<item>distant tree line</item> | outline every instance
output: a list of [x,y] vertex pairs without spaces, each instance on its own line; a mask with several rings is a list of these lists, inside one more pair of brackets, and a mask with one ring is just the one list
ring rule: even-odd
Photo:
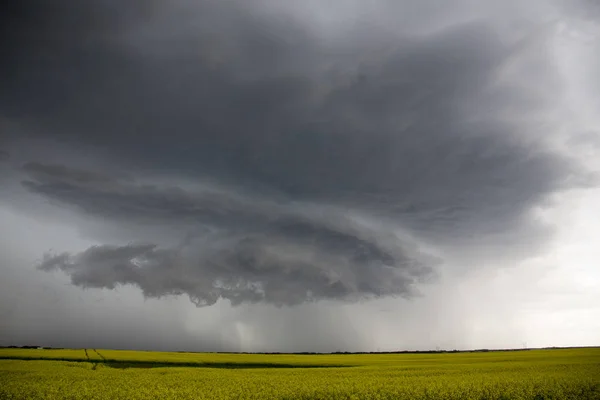
[[[494,349],[450,350],[408,350],[386,351],[361,352],[338,351],[329,353],[319,352],[224,352],[188,351],[174,351],[180,353],[206,353],[229,354],[252,354],[275,355],[323,355],[330,354],[334,355],[371,354],[429,354],[452,353],[465,353],[488,352],[492,351],[497,352],[536,350],[567,349],[594,347],[592,346],[576,346],[574,347],[555,347],[533,348]],[[0,348],[34,349],[60,350],[65,348],[59,347],[48,347],[28,345],[22,346],[12,346],[0,346]]]
[[0,346],[0,348],[7,348],[26,349],[53,349],[58,350],[63,349],[65,348],[47,347],[31,345],[19,346],[9,345],[11,346]]

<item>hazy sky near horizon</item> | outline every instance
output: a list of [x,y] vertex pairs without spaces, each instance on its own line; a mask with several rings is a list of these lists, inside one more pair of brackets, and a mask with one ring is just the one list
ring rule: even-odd
[[277,2],[272,0],[74,1],[16,1],[2,19],[4,53],[0,63],[0,344],[211,351],[355,351],[600,345],[600,114],[600,5],[587,0],[473,1],[406,0]]

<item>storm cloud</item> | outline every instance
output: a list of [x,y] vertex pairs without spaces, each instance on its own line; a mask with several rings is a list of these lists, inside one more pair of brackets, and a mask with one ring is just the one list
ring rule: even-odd
[[[405,11],[406,26],[394,27],[368,11],[346,24],[313,24],[308,14],[264,1],[179,1],[124,4],[106,0],[87,2],[22,2],[14,6],[7,25],[15,44],[1,62],[6,78],[0,94],[0,112],[4,119],[19,122],[26,132],[3,132],[16,178],[27,191],[77,215],[112,226],[116,236],[82,227],[100,243],[83,251],[46,253],[38,268],[44,271],[61,270],[79,287],[113,289],[121,285],[135,285],[148,297],[185,294],[198,306],[212,305],[222,298],[234,304],[265,302],[281,306],[327,299],[349,301],[386,296],[414,297],[425,282],[435,282],[440,271],[449,272],[443,254],[476,249],[480,258],[457,269],[484,268],[480,260],[515,262],[541,253],[554,233],[534,213],[560,191],[597,186],[596,176],[575,156],[559,152],[547,139],[556,133],[551,122],[564,87],[549,45],[554,30],[552,20],[514,21],[513,37],[506,34],[504,16],[460,1],[466,12],[441,24],[438,14],[405,2],[380,2],[380,10]],[[418,25],[410,23],[411,17],[421,16]]]
[[278,304],[290,304],[325,298],[347,298],[358,295],[410,295],[412,284],[430,274],[431,269],[414,247],[403,243],[390,231],[370,229],[346,216],[291,202],[277,203],[270,199],[255,198],[209,187],[197,192],[188,192],[178,188],[162,188],[150,185],[128,184],[91,172],[69,169],[63,166],[28,163],[23,168],[34,179],[22,182],[30,190],[63,204],[75,206],[84,213],[106,219],[156,228],[171,224],[188,234],[178,248],[158,248],[153,244],[95,247],[75,256],[64,254],[45,258],[40,268],[46,270],[57,268],[70,274],[75,285],[114,288],[116,284],[134,284],[140,286],[147,296],[187,293],[196,304],[214,304],[220,297],[230,299],[234,303],[262,300]]

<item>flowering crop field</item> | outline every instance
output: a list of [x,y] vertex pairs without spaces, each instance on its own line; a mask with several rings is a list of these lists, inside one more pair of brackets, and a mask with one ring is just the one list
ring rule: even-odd
[[422,354],[259,355],[250,354],[173,353],[92,349],[68,350],[0,349],[0,399],[291,399],[582,399],[600,399],[600,348]]

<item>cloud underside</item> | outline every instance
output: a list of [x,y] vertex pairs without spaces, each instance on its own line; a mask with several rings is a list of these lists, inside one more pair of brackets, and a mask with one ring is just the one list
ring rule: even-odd
[[[231,249],[211,249],[201,254],[183,255],[180,249],[156,249],[154,245],[133,245],[118,247],[105,246],[93,247],[77,255],[62,254],[44,259],[39,268],[45,270],[59,269],[70,275],[73,284],[87,288],[106,288],[113,289],[117,286],[129,284],[139,286],[146,297],[160,297],[168,295],[187,295],[196,306],[214,305],[220,298],[229,300],[233,304],[266,302],[277,305],[293,305],[326,299],[352,301],[383,296],[396,296],[409,297],[415,294],[412,284],[424,273],[422,269],[380,265],[376,266],[359,265],[341,257],[321,256],[321,260],[315,260],[315,250],[266,247],[246,239],[236,242]],[[317,262],[329,262],[328,266]],[[272,246],[280,244],[273,240]]]
[[[100,1],[82,11],[78,20],[61,6],[45,24],[14,27],[24,49],[12,49],[4,63],[11,66],[10,84],[0,95],[2,115],[32,128],[27,140],[50,138],[70,150],[89,151],[106,164],[87,167],[33,159],[21,167],[24,188],[83,215],[141,232],[126,243],[106,243],[75,254],[47,255],[39,267],[43,270],[62,269],[78,286],[113,288],[120,284],[138,285],[147,297],[186,293],[197,305],[211,305],[220,297],[233,303],[254,302],[293,304],[315,300],[414,295],[420,282],[430,280],[443,260],[424,254],[414,237],[441,248],[487,248],[489,259],[502,259],[509,248],[520,247],[517,258],[540,251],[549,236],[540,222],[530,218],[530,211],[556,192],[588,183],[583,167],[543,146],[543,118],[555,110],[548,94],[560,95],[559,83],[550,58],[544,51],[531,54],[501,38],[486,22],[455,25],[423,36],[361,30],[357,41],[325,41],[293,19],[269,19],[234,2],[189,4],[176,1],[160,7],[163,12],[144,17],[133,12],[114,15]],[[144,231],[179,232],[178,246],[144,240]],[[156,175],[193,183],[194,188],[152,182]],[[128,177],[108,174],[117,166],[128,171]]]
[[269,199],[246,196],[216,187],[204,186],[201,190],[191,191],[178,188],[144,185],[56,165],[30,163],[23,166],[33,179],[22,183],[31,190],[96,217],[154,229],[173,225],[186,236],[176,247],[165,248],[152,244],[130,244],[123,246],[97,246],[78,254],[47,255],[39,267],[43,270],[59,269],[69,274],[74,284],[87,287],[113,288],[121,283],[138,285],[147,297],[186,293],[197,305],[211,305],[219,298],[229,299],[234,304],[263,301],[282,305],[322,299],[352,299],[388,295],[408,296],[414,293],[414,282],[431,278],[432,271],[424,256],[409,248],[391,231],[370,228],[349,216],[292,202],[276,203]]

